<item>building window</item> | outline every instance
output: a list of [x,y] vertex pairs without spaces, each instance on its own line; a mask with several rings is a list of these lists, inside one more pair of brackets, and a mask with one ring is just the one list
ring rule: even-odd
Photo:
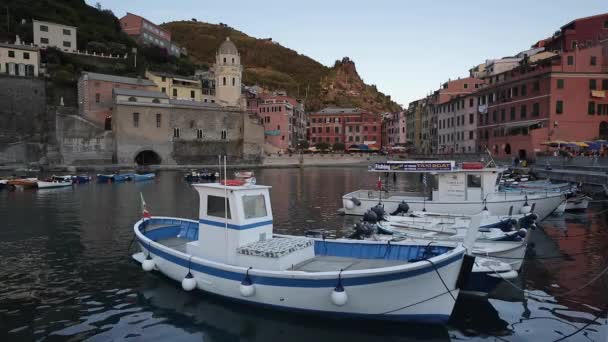
[[596,56],[591,56],[590,59],[590,65],[593,66],[597,65],[597,60]]
[[235,64],[235,60],[236,59],[232,58],[232,64]]
[[312,127],[312,128],[311,132],[314,133],[316,133],[316,127]]
[[496,123],[498,120],[498,113],[495,109],[495,111],[493,111],[492,118],[494,123]]
[[522,96],[526,96],[527,94],[527,87],[525,84],[521,86],[521,94]]
[[156,115],[156,127],[159,128],[161,127],[162,118],[162,114],[158,113]]
[[193,90],[191,90],[190,95],[190,96],[193,100],[195,97],[195,91]]
[[40,39],[40,43],[43,44],[48,44],[49,42],[48,38],[45,38],[41,37]]
[[23,59],[28,59],[29,61],[30,57],[30,54],[26,52],[24,52],[23,55]]
[[602,79],[602,89],[604,90],[608,90],[608,79],[604,79],[603,81]]
[[46,25],[40,25],[40,31],[47,32],[48,32],[48,26]]
[[232,86],[235,86],[236,84],[236,80],[233,76],[232,81]]
[[339,127],[335,127],[335,134],[339,134]]
[[177,97],[177,90],[175,87],[172,91],[174,97]]
[[180,129],[176,127],[173,130],[173,137],[175,138],[179,138],[180,136]]
[[474,133],[473,131],[469,131],[469,140],[473,140],[474,138]]
[[197,129],[196,131],[197,135],[197,139],[202,139],[203,137],[203,130],[201,129]]
[[556,114],[562,114],[563,112],[563,102],[562,100],[558,100],[556,103]]
[[468,84],[466,83],[464,83],[464,89],[467,89],[468,88]]
[[71,42],[67,41],[63,41],[63,47],[71,47]]
[[166,87],[162,87],[161,90],[161,92],[166,93]]
[[533,91],[539,91],[540,87],[540,85],[539,81],[535,81],[533,84]]
[[515,120],[516,112],[516,111],[515,107],[511,107],[510,110],[510,120]]
[[9,50],[8,53],[8,57],[14,58],[15,56],[15,51]]
[[563,89],[564,87],[564,79],[557,79],[557,89]]
[[470,98],[469,101],[469,107],[473,107],[474,103],[474,99],[472,98]]
[[226,140],[227,138],[227,134],[226,130],[222,130],[221,133],[221,138],[222,140]]
[[540,103],[536,102],[533,104],[532,115],[536,117],[540,115],[539,104]]
[[608,29],[608,20],[605,20],[603,24],[604,29]]
[[505,109],[501,109],[501,120],[503,123],[506,119],[506,113]]
[[590,115],[594,115],[595,113],[595,102],[591,101],[589,102],[588,103],[588,114]]
[[166,82],[166,77],[165,76],[161,76],[161,80],[162,82]]
[[154,98],[152,101],[152,103],[160,103],[160,100],[158,98]]
[[521,119],[525,119],[527,116],[527,109],[526,105],[522,105],[520,109],[520,117]]
[[226,58],[224,57],[223,59],[223,63],[226,63]]
[[589,79],[589,86],[590,90],[596,90],[597,84],[596,85],[596,80],[594,79]]
[[573,65],[574,63],[574,56],[570,56],[572,55],[568,56],[567,57],[567,65]]
[[137,128],[138,126],[139,128],[139,113],[133,113],[133,126]]
[[131,102],[137,102],[137,99],[134,97],[132,96],[128,98],[128,101]]
[[469,114],[469,124],[474,124],[474,114],[470,113],[472,114]]
[[71,34],[71,30],[67,29],[63,29],[63,35],[67,35],[70,36]]
[[227,77],[223,77],[223,84],[225,87],[227,83],[226,78]]

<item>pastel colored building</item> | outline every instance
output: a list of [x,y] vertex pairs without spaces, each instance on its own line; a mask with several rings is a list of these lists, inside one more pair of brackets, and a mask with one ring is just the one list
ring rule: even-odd
[[562,26],[553,36],[536,43],[533,47],[544,47],[547,51],[558,52],[570,52],[580,48],[592,47],[608,40],[608,13],[576,19]]
[[19,44],[10,44],[0,43],[0,73],[16,76],[38,77],[39,73],[40,53],[37,47]]
[[420,99],[410,103],[407,110],[406,115],[406,141],[410,143],[415,151],[421,151],[421,140],[422,136],[421,129],[422,122],[421,115],[423,110],[426,105],[426,99]]
[[406,131],[406,111],[401,111],[399,112],[387,113],[383,119],[383,146],[393,146],[406,143],[407,132]]
[[186,100],[202,102],[203,97],[200,78],[181,76],[167,73],[151,71],[147,70],[146,73],[146,78],[156,84],[159,90],[167,95],[172,99]]
[[336,143],[343,143],[347,149],[350,145],[357,144],[365,144],[377,147],[381,147],[382,139],[381,133],[382,129],[381,115],[357,108],[325,108],[317,112],[309,113],[309,142],[313,145],[323,142],[332,145]]
[[549,54],[546,58],[522,64],[518,67],[501,75],[499,82],[487,86],[478,93],[478,150],[487,148],[494,154],[503,157],[518,157],[522,159],[534,159],[536,153],[545,152],[547,148],[543,146],[542,142],[551,140],[582,141],[608,136],[608,42],[590,47],[557,54]]
[[301,101],[289,96],[283,92],[269,94],[265,93],[259,94],[254,97],[248,99],[248,111],[257,113],[264,127],[265,135],[265,142],[285,151],[288,148],[297,148],[298,142],[306,139],[306,118],[304,110],[304,106]]
[[141,16],[127,12],[127,14],[120,19],[120,24],[123,31],[130,36],[140,44],[154,45],[165,49],[171,55],[179,56],[182,54],[186,54],[186,50],[171,41],[171,33]]
[[477,152],[476,140],[477,102],[478,100],[476,94],[469,94],[456,97],[437,107],[438,154],[459,153],[473,153]]
[[55,23],[33,20],[33,34],[34,44],[42,48],[53,47],[65,52],[77,52],[77,28],[72,26],[63,25]]
[[113,89],[117,88],[137,90],[157,91],[158,89],[155,83],[149,80],[143,79],[87,72],[83,72],[78,81],[78,96],[79,112],[81,116],[98,124],[103,125],[109,130],[114,102],[113,97]]

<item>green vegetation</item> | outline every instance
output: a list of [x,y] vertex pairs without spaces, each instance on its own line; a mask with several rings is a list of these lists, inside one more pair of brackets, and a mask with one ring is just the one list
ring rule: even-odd
[[330,149],[330,144],[329,144],[325,142],[320,142],[315,145],[315,146],[317,150],[321,151],[325,151]]
[[339,143],[333,143],[332,150],[335,151],[344,151],[345,149],[345,145],[342,143],[337,142]]

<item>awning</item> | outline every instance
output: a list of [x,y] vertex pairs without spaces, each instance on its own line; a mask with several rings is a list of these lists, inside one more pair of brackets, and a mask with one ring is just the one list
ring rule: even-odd
[[592,90],[591,92],[591,96],[595,98],[604,98],[606,95],[606,91],[602,90]]
[[549,119],[540,119],[538,120],[532,120],[513,122],[509,122],[502,125],[505,128],[510,128],[508,129],[515,128],[528,127],[536,125],[548,120]]

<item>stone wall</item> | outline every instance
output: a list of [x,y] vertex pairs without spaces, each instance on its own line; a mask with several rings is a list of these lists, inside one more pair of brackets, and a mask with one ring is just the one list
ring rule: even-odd
[[111,164],[113,160],[113,152],[114,148],[113,133],[110,131],[106,131],[101,127],[75,114],[76,110],[74,107],[73,114],[59,114],[56,116],[57,140],[61,157],[61,163],[65,165]]

